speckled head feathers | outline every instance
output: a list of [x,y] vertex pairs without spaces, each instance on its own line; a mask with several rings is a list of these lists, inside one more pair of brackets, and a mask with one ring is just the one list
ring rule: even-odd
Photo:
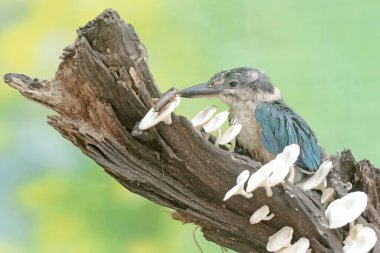
[[236,68],[228,70],[224,70],[217,73],[211,78],[209,79],[208,84],[213,87],[220,90],[227,89],[251,88],[258,92],[274,93],[274,88],[270,81],[269,77],[262,71],[254,68],[240,67],[241,68]]

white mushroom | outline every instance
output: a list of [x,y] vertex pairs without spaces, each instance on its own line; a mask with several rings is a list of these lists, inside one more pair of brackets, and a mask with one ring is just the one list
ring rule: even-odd
[[333,166],[331,161],[326,161],[321,164],[319,168],[315,173],[314,175],[302,182],[296,185],[305,191],[308,190],[315,189],[323,191],[326,187],[326,183],[325,181],[328,174]]
[[244,185],[247,180],[248,180],[249,176],[249,172],[248,170],[244,170],[244,171],[240,173],[236,180],[237,184],[227,192],[223,200],[224,201],[225,201],[232,197],[232,196],[240,194],[247,198],[250,198],[254,195],[251,193],[247,193],[244,189]]
[[303,237],[301,237],[298,241],[291,245],[290,247],[282,249],[283,250],[276,251],[276,253],[305,253],[307,252],[310,245],[310,243],[308,239]]
[[344,253],[364,253],[368,252],[375,246],[377,239],[377,238],[376,234],[374,230],[368,227],[362,227],[364,226],[360,224],[358,224],[353,227],[354,228],[350,228],[349,236],[342,242],[346,245],[343,248]]
[[289,183],[293,184],[295,180],[295,169],[293,164],[289,169],[289,173],[288,180]]
[[273,194],[269,184],[269,176],[271,175],[272,171],[271,163],[273,160],[272,161],[264,165],[254,173],[251,176],[248,181],[246,190],[247,192],[251,192],[260,187],[265,187],[266,191],[266,195],[270,198]]
[[269,178],[269,183],[271,187],[272,187],[284,181],[284,180],[289,173],[290,169],[293,168],[293,165],[296,161],[297,160],[300,153],[300,149],[299,145],[295,144],[292,144],[285,147],[282,153],[278,154],[274,160],[273,159],[274,163],[272,169],[273,173]]
[[215,105],[213,105],[207,107],[201,111],[197,113],[191,121],[192,125],[196,128],[200,127],[204,124],[211,119],[215,112],[216,112],[217,108]]
[[292,168],[294,163],[297,159],[300,151],[299,146],[295,144],[292,144],[286,147],[285,147],[283,152],[277,155],[276,158],[264,165],[256,172],[252,174],[248,182],[247,192],[251,192],[260,187],[265,187],[267,196],[271,197],[273,193],[272,192],[271,187],[276,185],[284,181],[285,177],[289,174],[290,169]]
[[174,110],[180,103],[180,97],[176,96],[174,101],[170,102],[159,111],[155,111],[154,107],[151,108],[140,122],[139,127],[140,130],[146,130],[154,126],[160,122],[164,120],[166,124],[171,124],[171,114]]
[[279,250],[283,248],[289,247],[291,246],[290,242],[291,242],[293,234],[293,228],[289,227],[290,226],[286,226],[282,228],[277,232],[268,238],[269,240],[266,246],[267,251],[272,252],[278,251]]
[[216,131],[217,131],[217,137],[215,143],[216,147],[219,143],[219,140],[221,135],[221,131],[220,128],[227,119],[229,114],[228,111],[224,111],[224,112],[219,113],[212,118],[208,121],[202,126],[206,134],[205,138],[208,139],[211,132]]
[[169,116],[167,116],[164,120],[163,118],[163,122],[167,125],[173,124],[172,123],[172,119],[170,114]]
[[330,229],[333,229],[342,227],[349,223],[353,222],[356,218],[360,216],[365,209],[367,205],[367,195],[363,192],[358,191],[356,192],[352,192],[341,198],[334,201],[328,206],[326,210],[325,215],[328,220]]
[[240,132],[242,128],[242,125],[240,124],[233,124],[235,125],[231,125],[221,136],[219,143],[220,145],[224,145],[230,142],[231,142],[231,146],[229,150],[230,151],[234,151],[235,145],[236,143],[235,138]]
[[323,192],[321,198],[321,203],[323,204],[331,202],[334,198],[335,194],[335,192],[334,188],[330,187],[328,188],[326,188]]
[[354,225],[353,223],[350,223],[350,227],[348,236],[347,236],[343,242],[344,244],[348,244],[349,243],[353,240],[354,240],[357,235],[357,234],[363,227],[363,225],[362,224],[358,224]]
[[269,216],[270,211],[268,206],[267,205],[263,205],[263,206],[254,212],[251,216],[249,220],[251,224],[255,224],[259,223],[259,222],[264,220],[266,221],[272,219],[274,216],[274,214],[270,214]]

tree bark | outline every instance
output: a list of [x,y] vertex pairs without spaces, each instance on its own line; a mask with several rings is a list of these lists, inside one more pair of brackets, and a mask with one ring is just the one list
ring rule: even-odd
[[[25,75],[8,73],[4,77],[5,82],[22,93],[25,97],[55,110],[59,115],[48,117],[48,123],[95,161],[109,174],[127,189],[158,204],[174,209],[173,218],[185,222],[193,222],[201,227],[205,238],[225,247],[241,252],[265,252],[268,237],[284,226],[294,227],[294,238],[306,237],[310,239],[313,252],[342,252],[342,242],[347,233],[347,228],[330,230],[326,228],[327,223],[324,213],[325,208],[320,203],[320,194],[316,192],[305,192],[295,186],[286,183],[276,187],[272,198],[267,198],[263,189],[256,190],[250,200],[237,195],[226,202],[221,201],[225,194],[235,183],[237,175],[246,168],[252,172],[259,167],[247,157],[237,154],[232,154],[205,141],[184,117],[172,115],[173,122],[170,126],[161,123],[147,131],[140,131],[134,128],[152,105],[150,99],[160,97],[160,92],[147,66],[147,53],[131,25],[125,23],[115,11],[108,9],[77,31],[78,37],[72,45],[65,48],[62,57],[62,62],[53,80],[32,79]],[[334,162],[333,170],[328,181],[337,191],[338,197],[347,194],[347,183],[350,182],[355,190],[365,191],[369,197],[368,207],[358,221],[375,229],[380,239],[380,173],[367,161],[356,162],[350,151],[346,150],[339,155],[331,157]],[[254,225],[249,224],[249,216],[265,203],[276,216],[271,220]],[[373,252],[380,252],[379,246]]]

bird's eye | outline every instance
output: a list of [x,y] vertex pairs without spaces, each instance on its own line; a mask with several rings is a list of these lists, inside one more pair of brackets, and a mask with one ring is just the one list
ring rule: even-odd
[[236,81],[230,81],[229,84],[230,87],[236,87],[238,84],[238,82]]

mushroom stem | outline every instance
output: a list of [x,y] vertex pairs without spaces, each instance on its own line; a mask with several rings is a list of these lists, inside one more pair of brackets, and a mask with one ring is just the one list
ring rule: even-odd
[[170,114],[169,116],[164,119],[163,122],[167,125],[173,124],[172,123],[172,119]]
[[354,221],[353,221],[349,223],[349,235],[351,233],[355,226]]
[[326,178],[314,189],[321,190],[319,191],[324,192],[326,190],[327,182]]
[[289,183],[293,184],[294,182],[295,173],[295,169],[293,165],[290,167],[290,168],[288,180]]
[[252,198],[253,196],[253,194],[251,193],[246,192],[243,188],[240,192],[239,190],[239,194],[245,197],[246,198]]
[[245,183],[248,179],[250,174],[248,170],[244,170],[246,171],[241,172],[237,178],[236,182],[237,184],[226,193],[224,198],[223,201],[225,201],[235,195],[239,195],[239,194],[247,198],[250,198],[254,195],[251,193],[249,193],[244,190],[244,185]]
[[352,189],[352,183],[351,182],[347,182],[346,185],[346,187],[347,191],[351,191]]
[[266,220],[270,220],[275,216],[273,213],[267,216],[262,219],[263,220],[268,221]]
[[218,128],[217,131],[217,136],[215,142],[215,146],[219,146],[219,144],[221,136],[222,133],[220,128]]
[[231,145],[229,149],[229,152],[234,152],[236,144],[236,139],[235,138],[231,141]]
[[269,179],[270,178],[266,178],[266,180],[264,182],[264,186],[266,191],[266,195],[269,197],[272,197],[273,193],[270,186]]
[[334,200],[335,191],[332,187],[328,187],[330,188],[327,188],[322,192],[321,201],[322,204],[327,204],[332,201]]

